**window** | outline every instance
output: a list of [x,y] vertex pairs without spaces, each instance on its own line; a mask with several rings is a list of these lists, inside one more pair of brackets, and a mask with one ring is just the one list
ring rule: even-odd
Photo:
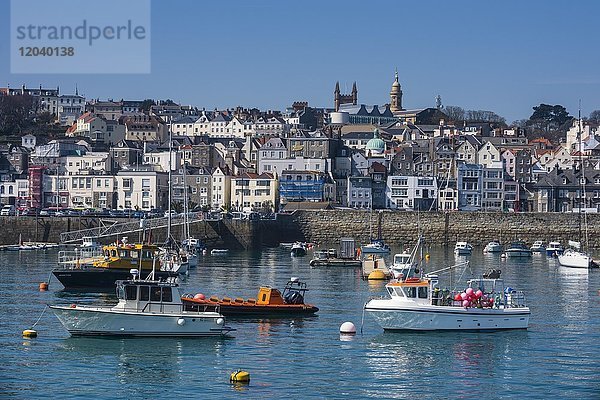
[[427,292],[428,288],[426,287],[419,287],[418,290],[418,298],[426,299],[427,297]]
[[126,300],[136,300],[137,298],[137,286],[126,286],[125,289],[125,296]]
[[162,290],[162,301],[165,302],[172,302],[172,292],[171,287],[163,287]]
[[142,178],[142,188],[150,188],[150,179],[148,179],[144,178],[143,180]]
[[160,301],[161,299],[161,288],[159,287],[152,287],[151,289],[151,293],[150,300],[153,301]]

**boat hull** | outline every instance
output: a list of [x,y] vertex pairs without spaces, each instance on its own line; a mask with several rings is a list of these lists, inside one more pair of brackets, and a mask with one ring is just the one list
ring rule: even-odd
[[299,257],[306,256],[307,253],[305,249],[297,248],[292,248],[290,254],[294,257]]
[[360,260],[356,260],[348,259],[349,260],[341,259],[327,259],[323,260],[319,259],[312,259],[309,264],[312,267],[347,267],[351,268],[360,267],[362,263]]
[[[126,280],[132,277],[130,271],[125,269],[104,268],[88,267],[90,268],[77,269],[57,268],[51,271],[52,273],[66,289],[110,288],[114,289],[116,280]],[[155,278],[165,278],[173,276],[179,276],[177,272],[155,271]],[[150,273],[148,271],[144,271],[142,275]]]
[[561,266],[566,267],[587,269],[592,267],[592,261],[591,257],[584,253],[578,252],[566,251],[562,254],[558,255],[558,261]]
[[365,255],[377,254],[386,255],[386,254],[390,254],[390,249],[380,248],[366,247],[362,247],[361,249],[361,253]]
[[110,309],[105,308],[50,306],[61,323],[73,336],[162,336],[175,337],[222,336],[228,333],[231,329],[223,326],[224,321],[221,315],[213,312],[199,313],[160,314],[154,313],[122,312],[115,312]]
[[501,309],[486,309],[442,306],[408,307],[401,306],[393,307],[368,303],[364,309],[371,315],[384,330],[419,330],[423,331],[446,330],[494,330],[517,329],[527,329],[529,320],[530,312],[528,307]]
[[503,249],[504,248],[500,245],[490,245],[485,247],[484,252],[489,253],[501,253]]
[[188,311],[202,311],[206,307],[212,307],[217,308],[222,315],[227,316],[250,316],[254,317],[258,316],[263,317],[291,316],[300,315],[314,315],[319,309],[315,306],[305,304],[301,305],[280,305],[276,306],[264,305],[249,305],[239,304],[241,305],[207,302],[198,302],[198,301],[182,299],[184,304],[184,309]]
[[454,252],[457,255],[470,255],[472,254],[472,250],[468,249],[455,249]]
[[530,250],[509,250],[511,249],[507,250],[506,249],[505,253],[507,257],[531,257],[532,255],[532,251]]

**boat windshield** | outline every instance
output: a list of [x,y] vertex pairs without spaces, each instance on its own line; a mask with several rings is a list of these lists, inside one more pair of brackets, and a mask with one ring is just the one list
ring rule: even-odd
[[411,259],[411,255],[410,254],[402,253],[403,254],[398,254],[394,256],[394,264],[409,264]]

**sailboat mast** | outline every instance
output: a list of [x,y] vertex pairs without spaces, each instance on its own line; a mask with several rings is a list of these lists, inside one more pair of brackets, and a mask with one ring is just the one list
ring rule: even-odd
[[190,235],[188,209],[188,195],[187,176],[186,171],[187,167],[187,163],[183,162],[183,179],[184,201],[184,205],[183,209],[184,213],[184,238],[189,240]]
[[167,242],[170,243],[171,239],[171,217],[172,219],[171,212],[171,206],[172,198],[171,200],[172,192],[171,188],[172,176],[172,133],[169,129],[169,149],[168,172],[168,217],[167,224],[168,222],[167,231]]
[[585,178],[582,157],[581,119],[581,102],[580,100],[578,115],[578,130],[579,152],[579,158],[580,180],[581,189],[578,204],[579,202],[578,217],[579,241],[581,245],[582,239],[582,223],[581,225],[582,199],[581,201],[582,196],[585,196],[585,185],[584,187]]

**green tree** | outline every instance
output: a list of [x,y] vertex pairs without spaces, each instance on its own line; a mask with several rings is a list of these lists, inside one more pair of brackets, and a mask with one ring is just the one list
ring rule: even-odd
[[26,95],[7,95],[5,96],[0,96],[0,133],[5,134],[20,134],[27,128],[32,125],[35,114],[36,104],[32,96]]
[[558,130],[560,127],[573,118],[562,105],[553,105],[541,104],[538,106],[533,107],[534,112],[529,119],[528,125],[538,130],[542,130],[547,133],[551,131]]
[[465,110],[462,108],[458,106],[447,106],[442,109],[442,111],[447,115],[448,115],[450,121],[457,122],[461,122],[465,120]]

